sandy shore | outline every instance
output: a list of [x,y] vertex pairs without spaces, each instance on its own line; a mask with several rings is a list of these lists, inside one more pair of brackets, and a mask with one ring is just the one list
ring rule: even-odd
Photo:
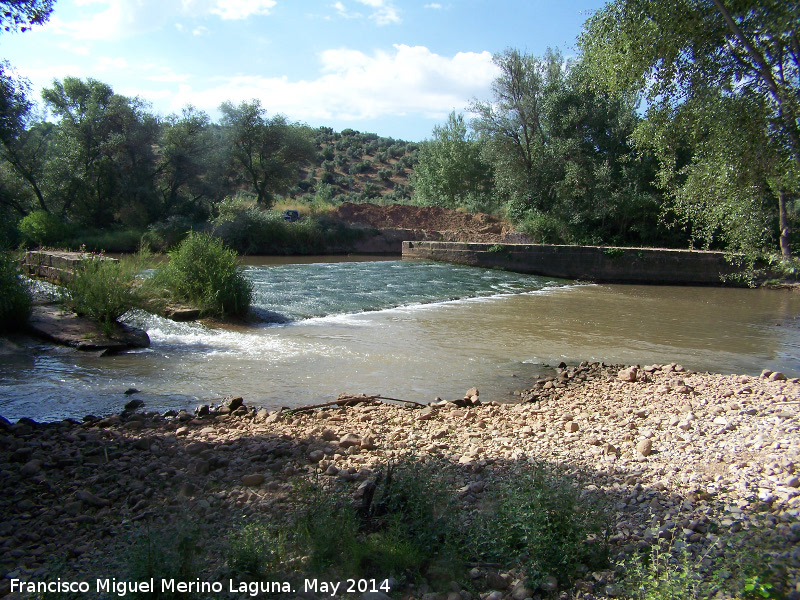
[[[686,372],[680,365],[653,365],[642,368],[585,364],[571,367],[521,393],[516,404],[481,404],[477,390],[470,390],[464,398],[423,407],[371,401],[292,414],[251,409],[235,398],[195,413],[149,413],[146,406],[89,422],[66,421],[50,424],[0,422],[0,549],[0,595],[9,595],[11,580],[41,580],[57,576],[87,579],[116,576],[131,537],[144,527],[158,528],[185,516],[204,528],[212,551],[232,522],[259,516],[279,521],[291,508],[292,492],[299,479],[313,474],[349,481],[354,491],[388,460],[405,453],[437,457],[448,470],[464,511],[479,506],[495,481],[538,461],[577,481],[586,494],[603,494],[612,503],[612,543],[615,557],[645,549],[665,538],[712,559],[752,542],[769,555],[782,593],[800,598],[800,439],[798,435],[799,381],[768,372],[759,377]],[[484,600],[535,597],[543,592],[523,589],[514,572],[473,569],[475,585]],[[565,598],[596,598],[620,594],[612,572],[588,576],[560,594]],[[203,566],[208,573],[223,574],[226,568],[221,556]],[[470,600],[475,594],[456,588],[441,600]],[[424,587],[392,595],[432,598],[433,591]]]

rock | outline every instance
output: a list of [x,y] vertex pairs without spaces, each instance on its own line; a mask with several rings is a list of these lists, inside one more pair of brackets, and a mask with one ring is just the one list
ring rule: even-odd
[[266,420],[269,415],[269,411],[264,408],[260,408],[256,413],[256,420],[260,422],[262,422]]
[[392,600],[390,596],[389,596],[383,592],[379,591],[369,591],[362,594],[361,600]]
[[354,446],[361,446],[361,438],[357,434],[351,433],[347,433],[339,439],[339,448],[348,448]]
[[505,590],[509,587],[509,583],[508,579],[503,577],[496,571],[489,571],[486,575],[486,583],[489,588],[493,590]]
[[[144,402],[140,399],[134,399],[127,402],[124,406],[125,411],[133,411],[144,406]],[[125,394],[132,393],[138,393],[138,389],[133,391],[129,390],[125,392]]]
[[332,476],[336,476],[339,472],[339,468],[332,464],[327,467],[327,468],[325,472],[326,475]]
[[431,419],[436,415],[436,409],[431,406],[427,406],[417,412],[415,417],[417,421],[423,421]]
[[322,432],[321,436],[323,440],[328,441],[333,441],[338,439],[338,437],[334,431],[330,429],[326,429]]
[[106,499],[99,498],[99,497],[85,490],[79,490],[75,492],[75,498],[80,501],[90,505],[97,508],[101,508],[109,505],[110,501]]
[[637,443],[636,448],[637,453],[645,457],[649,456],[652,452],[652,441],[649,439],[644,439]]
[[629,382],[635,382],[637,377],[638,371],[637,367],[633,366],[626,369],[620,370],[618,373],[617,378],[622,381]]
[[324,457],[324,452],[320,450],[315,450],[308,453],[308,457],[311,462],[317,463],[321,461]]
[[546,575],[542,580],[540,584],[540,588],[544,591],[549,593],[557,591],[558,587],[558,582],[556,578],[551,575]]
[[362,438],[361,443],[361,450],[373,450],[377,447],[374,439],[372,435],[367,435]]
[[479,397],[479,392],[478,388],[475,387],[468,389],[464,396],[465,399],[473,399]]
[[569,421],[565,424],[564,428],[567,433],[574,433],[578,431],[579,431],[580,427],[579,427],[578,423],[577,423],[573,421]]
[[529,588],[522,583],[518,583],[513,589],[511,593],[511,598],[514,600],[525,600],[528,598],[532,598],[533,594],[533,590]]
[[243,397],[230,397],[223,400],[222,405],[226,407],[231,411],[234,411],[243,405]]
[[[131,387],[132,388],[128,388],[125,392],[122,393],[125,395],[132,395],[140,392],[139,391],[139,390],[135,388]],[[138,401],[142,403],[139,406],[143,405],[143,403],[144,402]],[[128,408],[126,404],[126,409]],[[128,410],[133,410],[132,408]]]
[[770,381],[782,381],[787,379],[785,375],[783,373],[779,372],[772,372],[768,377],[769,382]]
[[249,487],[253,487],[261,485],[265,480],[264,474],[259,473],[254,473],[252,474],[244,475],[241,479],[243,485]]
[[23,476],[28,477],[36,474],[41,471],[42,465],[42,461],[37,459],[32,459],[24,464],[20,469],[20,474]]
[[616,447],[614,445],[610,444],[606,444],[604,447],[604,453],[608,455],[612,454],[616,454],[618,451]]

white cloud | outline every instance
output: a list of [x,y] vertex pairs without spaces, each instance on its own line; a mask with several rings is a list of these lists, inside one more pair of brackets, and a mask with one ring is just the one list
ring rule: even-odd
[[287,77],[264,78],[245,74],[213,80],[211,88],[198,89],[182,83],[173,96],[169,110],[177,110],[189,103],[213,113],[223,101],[239,102],[258,97],[271,114],[284,113],[292,119],[315,121],[336,119],[356,121],[391,116],[420,116],[430,118],[444,118],[451,110],[465,106],[473,96],[485,96],[498,72],[490,53],[459,53],[452,57],[440,56],[421,46],[395,45],[392,52],[377,52],[371,55],[348,49],[327,50],[320,55],[322,65],[320,76],[313,80],[290,81]]
[[267,15],[272,8],[276,5],[276,0],[218,0],[211,12],[218,15],[225,20],[238,20],[245,19],[254,15]]
[[192,34],[195,36],[201,36],[206,35],[209,33],[209,29],[207,27],[203,26],[199,26],[194,29],[193,28]]
[[[373,20],[379,25],[384,25],[401,22],[398,9],[392,3],[385,0],[354,0],[373,9],[368,17]],[[350,12],[345,5],[340,1],[336,1],[332,6],[337,12],[340,17],[347,18],[363,18],[362,14],[358,12]]]
[[425,5],[424,8],[429,9],[441,9],[443,8],[441,4],[437,3],[431,3]]
[[369,16],[379,25],[384,25],[392,23],[400,23],[401,21],[398,10],[392,3],[385,0],[357,0],[357,1],[372,7],[376,10]]
[[[76,0],[78,5],[86,8],[86,14],[80,19],[69,21],[62,20],[56,12],[45,26],[52,32],[72,36],[82,41],[97,39],[108,40],[156,30],[180,17],[190,17],[194,18],[209,15],[215,15],[224,20],[239,20],[258,15],[267,15],[276,4],[276,0]],[[176,22],[177,29],[182,32],[183,26]]]

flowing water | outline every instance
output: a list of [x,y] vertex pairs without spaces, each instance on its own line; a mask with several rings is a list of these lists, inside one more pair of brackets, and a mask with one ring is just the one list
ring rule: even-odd
[[25,416],[43,420],[116,412],[126,401],[123,391],[135,386],[149,409],[186,408],[232,395],[242,395],[247,403],[271,408],[296,406],[332,400],[341,392],[374,394],[426,402],[438,397],[455,398],[474,385],[480,389],[482,399],[508,400],[510,391],[523,388],[549,365],[596,360],[614,363],[678,362],[693,370],[758,374],[764,367],[800,377],[800,295],[785,291],[712,288],[577,284],[567,281],[439,263],[389,260],[356,262],[320,259],[291,264],[269,264],[263,259],[251,259],[245,271],[255,286],[254,308],[261,325],[213,329],[196,324],[180,324],[142,313],[127,316],[127,320],[148,330],[151,348],[104,358],[14,337],[2,347],[0,358],[0,414],[12,420]]

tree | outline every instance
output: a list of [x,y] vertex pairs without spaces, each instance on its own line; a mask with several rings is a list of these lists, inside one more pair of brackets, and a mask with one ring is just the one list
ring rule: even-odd
[[289,123],[283,115],[277,115],[269,119],[257,99],[235,106],[228,101],[219,106],[223,116],[221,123],[227,133],[232,161],[240,168],[252,187],[258,202],[268,207],[273,204],[274,194],[285,192],[296,184],[299,169],[302,165],[312,163],[316,157],[316,150],[307,127]]
[[419,151],[419,161],[412,176],[412,183],[414,187],[414,199],[417,204],[442,206],[453,208],[461,206],[485,208],[491,204],[492,179],[491,166],[481,159],[481,142],[469,134],[463,115],[453,111],[444,125],[434,127],[432,139],[423,143]]
[[547,210],[549,193],[542,185],[540,177],[548,148],[549,130],[547,116],[547,104],[554,91],[562,85],[564,77],[563,58],[559,52],[548,51],[542,59],[510,49],[501,54],[495,55],[494,62],[500,69],[500,74],[492,86],[493,98],[489,101],[474,101],[468,109],[477,115],[473,127],[486,144],[486,149],[494,168],[498,190],[510,200],[513,212],[520,213],[529,208]]
[[119,221],[127,225],[142,226],[151,220],[155,196],[152,184],[154,167],[153,147],[156,141],[158,123],[147,111],[141,101],[115,94],[110,86],[97,80],[68,77],[62,81],[54,81],[53,86],[42,91],[43,98],[53,115],[58,117],[53,153],[50,161],[51,197],[61,201],[60,212],[62,216],[71,215],[86,226],[104,227]]
[[32,25],[37,25],[42,24],[48,20],[53,8],[55,0],[8,0],[0,2],[0,26],[5,32],[26,31]]
[[[616,0],[590,18],[580,39],[580,45],[596,79],[608,89],[644,89],[651,103],[650,114],[676,114],[691,111],[695,118],[713,128],[718,96],[759,108],[751,117],[747,131],[768,142],[772,156],[768,162],[774,167],[768,175],[775,190],[780,226],[780,245],[783,256],[790,256],[787,201],[798,194],[797,182],[800,171],[800,45],[798,33],[800,26],[800,5],[796,1],[770,0]],[[693,159],[697,165],[703,159],[710,169],[709,154],[701,152]],[[670,126],[670,120],[661,119],[661,133]],[[705,187],[705,193],[715,194],[713,187]],[[724,152],[712,154],[719,161]],[[748,161],[737,166],[748,166]]]
[[181,116],[171,115],[162,125],[159,156],[155,175],[157,187],[162,200],[160,212],[163,217],[178,214],[197,213],[198,204],[202,199],[213,195],[212,186],[208,184],[206,175],[213,169],[214,149],[214,138],[210,130],[210,120],[207,114],[188,105],[182,112]]

